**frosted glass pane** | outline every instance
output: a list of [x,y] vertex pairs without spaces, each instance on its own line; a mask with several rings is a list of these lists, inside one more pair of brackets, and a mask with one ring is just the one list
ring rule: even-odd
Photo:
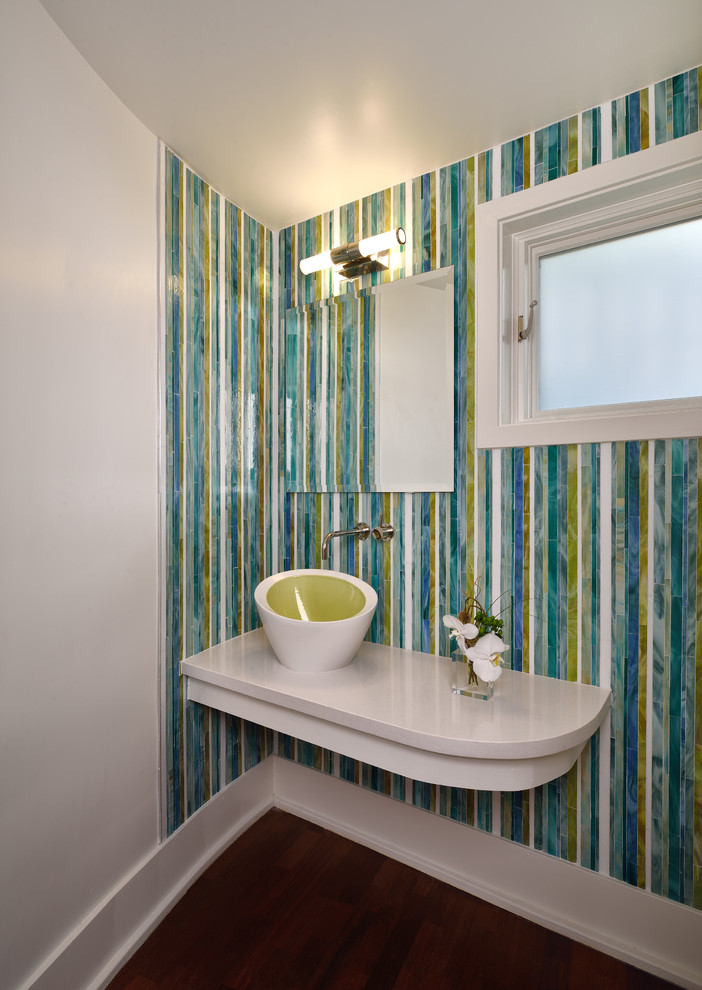
[[702,218],[542,258],[539,273],[539,408],[543,410],[697,396],[702,394]]

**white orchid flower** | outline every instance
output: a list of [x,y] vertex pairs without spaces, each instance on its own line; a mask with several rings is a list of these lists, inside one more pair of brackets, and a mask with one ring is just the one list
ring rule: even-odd
[[456,638],[457,645],[464,654],[469,648],[466,641],[473,640],[478,634],[478,628],[472,623],[463,623],[456,617],[452,615],[443,615],[443,624],[451,630],[451,636]]
[[489,633],[479,639],[477,643],[465,651],[467,658],[472,662],[475,673],[482,680],[487,682],[496,681],[501,675],[502,671],[501,662],[502,664],[501,653],[510,648],[495,633]]

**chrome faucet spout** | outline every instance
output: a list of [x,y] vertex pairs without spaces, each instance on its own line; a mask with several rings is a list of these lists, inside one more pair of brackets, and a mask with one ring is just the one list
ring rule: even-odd
[[322,544],[321,558],[323,561],[328,559],[328,547],[330,542],[333,538],[345,536],[352,536],[362,540],[368,539],[371,531],[369,525],[363,522],[359,522],[354,528],[346,530],[336,531],[329,532],[325,537]]

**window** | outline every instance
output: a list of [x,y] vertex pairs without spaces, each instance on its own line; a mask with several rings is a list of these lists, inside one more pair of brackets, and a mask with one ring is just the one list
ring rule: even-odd
[[538,389],[537,408],[542,411],[695,397],[702,394],[702,219],[698,218],[540,257],[538,279],[538,349],[534,349]]
[[[693,135],[479,207],[477,215],[477,444],[482,447],[702,435],[702,134]],[[530,330],[525,340],[518,340],[519,315],[526,317],[535,300]]]

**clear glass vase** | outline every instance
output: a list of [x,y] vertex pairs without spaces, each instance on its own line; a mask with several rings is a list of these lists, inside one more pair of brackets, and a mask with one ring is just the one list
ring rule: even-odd
[[452,680],[452,693],[488,702],[493,696],[494,692],[494,682],[485,682],[480,680],[474,672],[472,664],[461,651],[457,651],[452,654]]

